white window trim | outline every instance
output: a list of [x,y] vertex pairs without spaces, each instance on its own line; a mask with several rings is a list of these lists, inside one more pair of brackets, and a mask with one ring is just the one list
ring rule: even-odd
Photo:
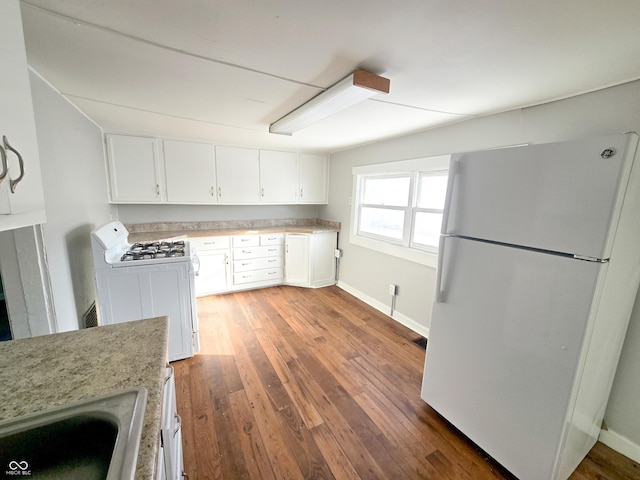
[[[449,166],[451,155],[438,156],[353,167],[352,172],[353,177],[351,211],[351,220],[349,241],[353,244],[434,268],[437,268],[437,253],[425,250],[414,246],[397,244],[358,235],[358,222],[357,213],[360,192],[358,190],[360,183],[359,178],[364,175],[390,175],[411,172],[414,176],[421,172],[429,171],[446,170]],[[412,224],[404,227],[413,228]]]

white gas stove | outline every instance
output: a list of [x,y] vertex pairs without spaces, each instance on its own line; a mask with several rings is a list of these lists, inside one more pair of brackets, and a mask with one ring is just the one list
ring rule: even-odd
[[101,324],[112,324],[165,315],[169,316],[169,361],[191,357],[199,348],[198,324],[194,283],[194,276],[199,265],[198,257],[187,240],[129,243],[128,239],[129,233],[122,223],[115,221],[102,226],[93,231],[91,235],[97,290],[97,301]]

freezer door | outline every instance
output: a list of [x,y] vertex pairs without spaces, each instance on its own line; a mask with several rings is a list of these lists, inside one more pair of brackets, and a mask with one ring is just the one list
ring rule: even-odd
[[458,238],[447,238],[442,246],[443,266],[438,302],[434,305],[422,389],[422,398],[472,440],[520,479],[551,479],[557,455],[560,450],[575,381],[578,374],[583,342],[590,322],[593,298],[598,279],[607,265]]
[[548,250],[599,258],[608,258],[627,181],[638,139],[634,133],[582,141],[537,145],[454,155],[451,163],[449,194],[442,232]]

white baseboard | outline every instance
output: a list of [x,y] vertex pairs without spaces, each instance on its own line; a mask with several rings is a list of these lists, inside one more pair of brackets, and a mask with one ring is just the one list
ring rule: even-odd
[[601,430],[598,440],[609,447],[636,462],[640,462],[640,445],[636,444],[627,438],[609,429],[610,430]]
[[379,311],[389,316],[401,324],[422,336],[428,339],[429,329],[409,317],[395,310],[391,316],[390,314],[390,306],[387,305],[371,297],[343,282],[339,281],[336,285],[340,288]]

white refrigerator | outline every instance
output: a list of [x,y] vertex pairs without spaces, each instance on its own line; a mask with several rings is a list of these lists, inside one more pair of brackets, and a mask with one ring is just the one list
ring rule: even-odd
[[470,439],[521,480],[567,479],[597,440],[640,277],[640,166],[633,163],[639,138],[634,133],[574,142],[535,145],[452,155],[440,246],[436,294],[425,362],[422,398]]

